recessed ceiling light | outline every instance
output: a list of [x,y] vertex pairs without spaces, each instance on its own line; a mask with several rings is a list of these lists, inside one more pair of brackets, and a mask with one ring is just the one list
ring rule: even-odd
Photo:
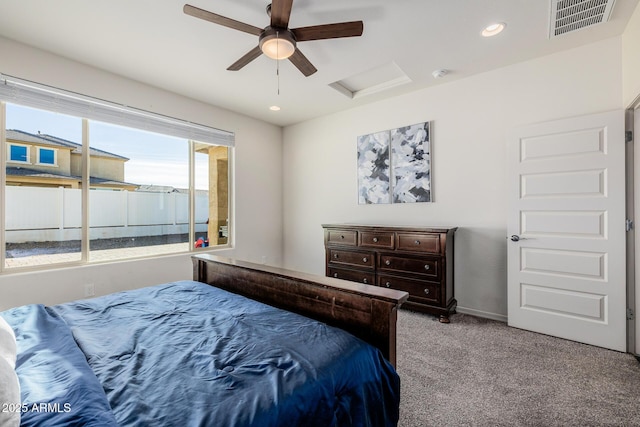
[[505,29],[506,25],[505,23],[500,22],[498,23],[494,23],[489,25],[485,27],[481,33],[483,37],[489,37],[497,35]]
[[274,105],[268,108],[272,111],[279,111],[282,109],[278,106]]

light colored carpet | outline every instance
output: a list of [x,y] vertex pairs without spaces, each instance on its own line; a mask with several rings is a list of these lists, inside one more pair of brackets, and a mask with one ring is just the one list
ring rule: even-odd
[[401,379],[400,427],[455,426],[640,426],[640,364],[633,355],[626,354],[509,327],[504,323],[461,314],[452,315],[450,324],[440,324],[436,317],[401,309],[398,315],[398,352],[397,369]]

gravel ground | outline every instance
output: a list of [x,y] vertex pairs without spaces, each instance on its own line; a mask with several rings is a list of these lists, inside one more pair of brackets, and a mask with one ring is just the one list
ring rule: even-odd
[[[51,242],[6,243],[6,258],[17,258],[38,255],[66,253],[81,252],[81,240],[71,240],[73,241]],[[99,250],[148,246],[189,242],[188,234],[175,234],[173,235],[129,237],[125,238],[100,239],[90,240],[90,250]],[[197,233],[196,238],[203,236],[206,233]]]

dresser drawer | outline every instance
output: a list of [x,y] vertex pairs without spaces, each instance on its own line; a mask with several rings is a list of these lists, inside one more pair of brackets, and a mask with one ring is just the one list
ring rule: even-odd
[[328,273],[327,276],[339,279],[362,283],[366,284],[375,285],[375,275],[373,272],[350,270],[331,267],[327,269]]
[[390,249],[392,250],[395,246],[395,234],[391,232],[367,232],[363,231],[359,233],[359,246],[364,247]]
[[329,262],[332,266],[336,264],[343,265],[369,268],[373,269],[375,264],[375,254],[370,252],[356,252],[347,250],[335,249],[329,249]]
[[398,233],[397,234],[397,250],[427,253],[440,253],[441,248],[440,245],[440,234]]
[[440,303],[439,288],[439,283],[436,283],[397,277],[396,276],[382,275],[378,275],[378,286],[391,288],[408,292],[410,296],[409,300],[420,302],[436,303]]
[[439,280],[441,277],[440,257],[434,257],[412,258],[389,254],[379,254],[379,258],[378,267],[380,271],[420,274],[431,280]]
[[327,231],[327,242],[330,244],[337,244],[351,246],[357,246],[357,231],[349,230],[341,230],[333,229]]

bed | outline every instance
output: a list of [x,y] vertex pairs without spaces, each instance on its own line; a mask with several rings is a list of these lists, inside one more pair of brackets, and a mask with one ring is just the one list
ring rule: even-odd
[[[0,338],[0,346],[9,341],[5,333],[16,335],[13,368],[21,389],[19,398],[8,402],[10,394],[0,395],[0,415],[7,420],[19,413],[22,426],[219,426],[395,426],[398,420],[400,380],[395,370],[395,335],[396,309],[408,298],[406,293],[208,255],[194,256],[194,280],[168,283],[54,306],[28,305],[1,312],[0,316],[8,327]],[[0,378],[3,358],[11,365],[11,350],[0,351]]]

